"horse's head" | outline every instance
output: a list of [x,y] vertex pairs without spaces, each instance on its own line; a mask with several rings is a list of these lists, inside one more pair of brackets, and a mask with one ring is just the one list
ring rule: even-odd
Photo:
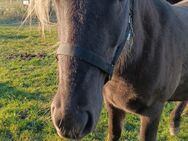
[[[82,137],[93,130],[97,123],[100,113],[102,105],[102,90],[108,71],[107,72],[98,66],[100,59],[110,63],[112,62],[117,48],[125,42],[126,30],[128,25],[129,7],[130,1],[126,0],[56,0],[57,12],[58,12],[59,32],[61,42],[61,46],[58,50],[57,59],[58,57],[59,79],[59,86],[58,91],[54,98],[51,108],[53,123],[59,135],[65,137],[77,139]],[[92,58],[96,59],[95,64],[86,61]],[[74,51],[76,47],[81,49],[81,55],[79,56],[79,50]],[[84,55],[85,50],[87,55]],[[98,60],[95,58],[101,58]],[[89,52],[92,54],[87,54]],[[92,56],[93,53],[95,57]]]

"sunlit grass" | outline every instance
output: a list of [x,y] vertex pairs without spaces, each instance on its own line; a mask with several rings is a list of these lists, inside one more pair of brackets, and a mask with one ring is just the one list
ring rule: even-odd
[[[7,141],[11,140],[18,141],[59,141],[61,140],[57,135],[50,119],[50,102],[57,89],[57,78],[56,74],[57,70],[57,66],[55,57],[55,53],[57,38],[57,34],[54,28],[51,33],[46,33],[46,39],[42,38],[36,27],[28,28],[30,27],[18,29],[17,27],[1,27],[0,29],[0,141]],[[175,104],[167,104],[162,116],[158,133],[158,141],[184,141],[188,140],[188,116],[184,114],[180,133],[174,137],[169,136],[169,114]],[[139,137],[139,117],[128,114],[127,117],[122,135],[121,141],[127,140],[130,141],[137,141]],[[106,140],[107,134],[107,114],[104,108],[103,110],[98,125],[95,131],[84,138],[83,141],[102,141]],[[27,54],[32,55],[44,54],[44,57],[34,57],[28,58]]]

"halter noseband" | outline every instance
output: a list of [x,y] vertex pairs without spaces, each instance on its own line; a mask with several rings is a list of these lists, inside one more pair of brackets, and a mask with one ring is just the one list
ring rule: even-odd
[[120,55],[124,47],[128,44],[128,45],[132,46],[132,43],[130,43],[133,38],[133,3],[134,5],[133,1],[135,0],[131,0],[131,7],[129,15],[129,19],[128,26],[126,30],[126,38],[125,36],[126,41],[125,43],[126,45],[121,45],[117,48],[113,58],[111,62],[108,62],[105,60],[100,56],[92,51],[82,47],[76,46],[72,46],[69,44],[61,44],[57,50],[57,55],[64,55],[78,58],[83,61],[94,66],[102,71],[108,75],[110,79],[113,73],[114,67],[117,62]]
[[57,50],[57,55],[64,55],[74,57],[76,57],[85,62],[94,66],[98,68],[104,72],[108,74],[112,74],[113,70],[113,65],[110,63],[106,61],[100,56],[93,52],[85,48],[84,48],[77,46],[72,46],[69,44],[62,44],[62,46],[61,44]]

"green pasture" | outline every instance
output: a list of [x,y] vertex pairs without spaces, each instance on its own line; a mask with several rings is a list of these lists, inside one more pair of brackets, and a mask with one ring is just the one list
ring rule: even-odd
[[[57,89],[57,65],[55,57],[55,51],[57,47],[57,34],[54,27],[51,32],[46,33],[45,39],[41,37],[37,27],[28,27],[20,28],[16,27],[0,26],[0,141],[59,141],[61,140],[57,135],[53,127],[50,117],[50,103]],[[162,116],[158,133],[158,141],[188,141],[188,115],[184,114],[182,121],[180,133],[176,136],[172,137],[169,134],[169,114],[175,105],[172,103],[166,105],[165,109]],[[137,141],[139,137],[138,135],[140,122],[139,121],[139,117],[128,114],[127,118],[125,121],[124,130],[122,136],[121,141]],[[98,125],[95,131],[84,138],[83,141],[102,141],[106,140],[107,132],[107,112],[103,109]]]

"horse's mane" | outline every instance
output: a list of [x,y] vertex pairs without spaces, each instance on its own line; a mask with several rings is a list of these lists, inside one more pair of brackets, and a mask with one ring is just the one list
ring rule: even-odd
[[42,31],[46,30],[44,29],[48,27],[49,21],[49,8],[51,0],[30,0],[30,3],[28,7],[28,11],[27,15],[26,20],[30,17],[35,16],[38,18],[40,25],[42,29]]

